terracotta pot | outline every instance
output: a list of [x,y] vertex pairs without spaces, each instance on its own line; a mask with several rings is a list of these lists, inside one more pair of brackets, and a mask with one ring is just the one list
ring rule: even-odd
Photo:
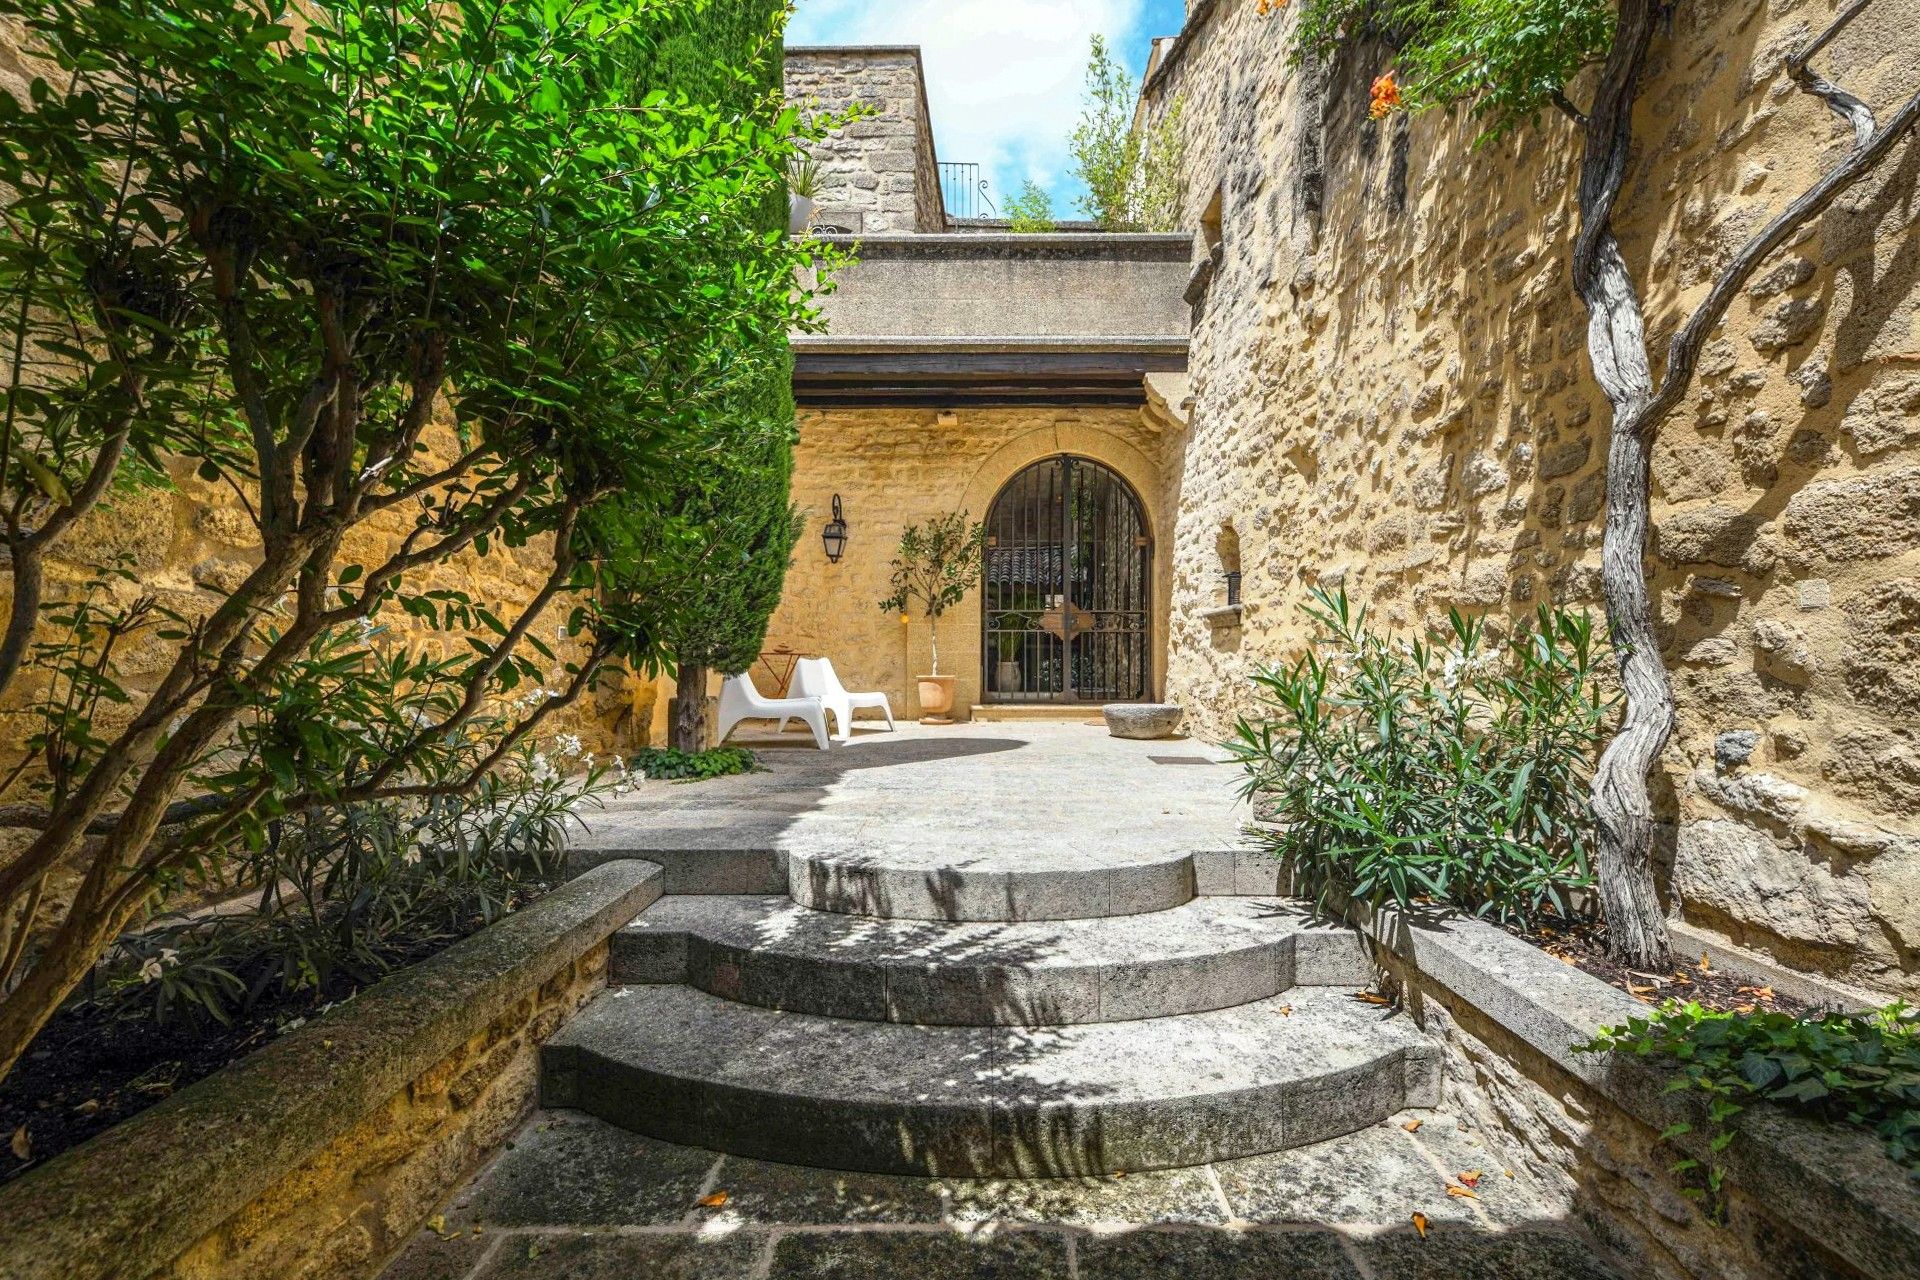
[[956,676],[951,675],[922,675],[917,677],[917,693],[923,723],[951,723],[950,713],[953,707]]

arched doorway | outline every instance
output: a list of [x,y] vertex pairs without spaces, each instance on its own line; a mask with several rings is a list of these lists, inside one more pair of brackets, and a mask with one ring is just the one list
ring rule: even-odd
[[1145,700],[1151,693],[1151,541],[1139,498],[1117,472],[1089,459],[1063,454],[1034,463],[1016,474],[997,494],[987,515],[982,604],[982,689],[988,702],[1104,702]]

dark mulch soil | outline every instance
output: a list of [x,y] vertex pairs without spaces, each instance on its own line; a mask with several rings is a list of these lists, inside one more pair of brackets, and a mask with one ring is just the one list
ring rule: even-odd
[[1757,1010],[1802,1015],[1813,1011],[1810,1006],[1790,996],[1714,968],[1704,953],[1696,962],[1675,956],[1676,967],[1670,972],[1656,974],[1626,969],[1606,956],[1604,927],[1597,922],[1575,921],[1516,933],[1554,957],[1625,991],[1641,1002],[1656,1006],[1670,999],[1696,1002],[1708,1010],[1750,1012]]
[[[96,1005],[78,1004],[62,1011],[46,1026],[14,1069],[0,1083],[0,1184],[152,1106],[178,1090],[250,1054],[306,1018],[370,985],[342,975],[324,991],[283,994],[271,989],[228,1027],[203,1018],[178,1017],[163,1025],[143,1016],[107,1013]],[[423,960],[460,939],[444,934],[397,949],[386,957],[391,971]],[[543,887],[534,885],[515,895],[517,906],[538,896]]]
[[[147,1019],[106,1016],[91,1008],[61,1013],[49,1023],[0,1087],[0,1168],[0,1184],[127,1118],[274,1039],[284,1026],[320,1007],[308,996],[257,1007],[230,1027],[184,1020],[161,1026]],[[28,1159],[20,1159],[20,1129],[25,1128]]]

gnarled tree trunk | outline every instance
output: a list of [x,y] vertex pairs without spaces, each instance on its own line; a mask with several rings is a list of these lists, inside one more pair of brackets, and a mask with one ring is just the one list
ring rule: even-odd
[[1785,60],[1784,69],[1802,90],[1824,101],[1854,132],[1854,145],[1845,157],[1740,247],[1672,338],[1659,382],[1653,380],[1642,305],[1610,223],[1624,182],[1632,144],[1632,116],[1646,51],[1664,8],[1652,0],[1622,0],[1614,41],[1583,125],[1585,146],[1578,196],[1581,222],[1572,257],[1574,283],[1589,312],[1588,347],[1595,375],[1612,409],[1602,572],[1603,592],[1625,696],[1623,722],[1597,764],[1591,797],[1599,828],[1597,880],[1613,958],[1639,969],[1658,970],[1670,963],[1670,943],[1651,873],[1656,821],[1648,779],[1675,726],[1674,697],[1659,647],[1645,565],[1650,518],[1650,455],[1659,425],[1690,388],[1701,350],[1734,298],[1764,261],[1847,189],[1874,169],[1920,123],[1920,94],[1910,97],[1881,128],[1869,106],[1810,71],[1808,63],[1873,1],[1854,0],[1821,32]]
[[673,713],[669,725],[669,745],[673,748],[690,754],[707,749],[707,701],[708,669],[704,666],[684,662],[679,666],[676,681],[676,694],[672,704]]

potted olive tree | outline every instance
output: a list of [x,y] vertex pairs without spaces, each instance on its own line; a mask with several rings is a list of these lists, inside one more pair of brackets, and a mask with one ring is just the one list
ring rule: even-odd
[[931,673],[916,677],[923,722],[951,723],[955,676],[939,674],[937,632],[939,617],[979,581],[986,533],[981,522],[968,523],[967,512],[959,510],[904,529],[898,555],[892,562],[891,595],[879,603],[884,612],[899,612],[907,623],[917,606],[929,624],[931,644]]

